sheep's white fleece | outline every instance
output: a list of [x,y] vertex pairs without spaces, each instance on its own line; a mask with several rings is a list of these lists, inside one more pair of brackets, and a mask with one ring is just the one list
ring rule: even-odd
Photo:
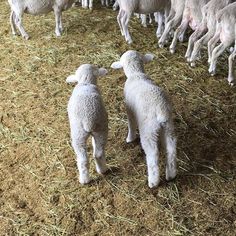
[[97,172],[101,174],[107,171],[105,156],[105,146],[107,141],[108,129],[108,119],[107,114],[101,95],[97,86],[97,77],[105,75],[107,73],[106,69],[101,68],[99,69],[95,66],[89,64],[85,64],[80,66],[75,75],[72,75],[67,78],[67,82],[76,82],[78,83],[74,89],[68,104],[68,114],[70,123],[72,144],[73,147],[77,156],[77,163],[80,175],[80,183],[85,184],[90,181],[89,174],[89,163],[86,151],[86,143],[89,136],[92,135],[92,142],[94,151],[93,155],[95,159],[96,168]]
[[177,172],[176,167],[176,139],[174,133],[174,128],[172,118],[172,108],[169,100],[164,91],[153,83],[144,71],[143,63],[147,62],[153,59],[152,54],[147,54],[144,56],[135,51],[130,50],[123,54],[120,61],[113,63],[111,67],[115,69],[123,68],[127,78],[124,89],[125,102],[127,111],[128,121],[128,135],[126,141],[131,142],[135,140],[136,136],[136,126],[139,130],[141,143],[146,155],[146,159],[148,168],[148,182],[150,188],[157,186],[160,180],[159,173],[158,162],[159,154],[158,145],[159,135],[163,142],[164,141],[167,153],[166,179],[169,180],[175,178]]

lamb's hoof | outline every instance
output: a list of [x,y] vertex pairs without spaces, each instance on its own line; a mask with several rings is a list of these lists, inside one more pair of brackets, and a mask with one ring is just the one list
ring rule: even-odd
[[233,87],[235,85],[234,82],[234,78],[229,78],[227,79],[230,86]]
[[213,76],[215,76],[215,71],[211,69],[208,70],[210,75]]
[[190,59],[187,55],[186,59],[188,63],[190,63]]
[[135,141],[137,137],[135,136],[133,137],[127,137],[126,139],[126,143],[131,143]]
[[149,188],[154,188],[158,186],[160,181],[161,180],[149,180],[148,183]]
[[169,181],[170,181],[176,178],[177,172],[178,171],[175,170],[171,171],[166,171],[166,180]]
[[159,47],[160,48],[164,48],[164,44],[161,42],[158,43]]
[[90,178],[88,177],[80,177],[80,178],[79,182],[83,185],[88,184],[90,182]]
[[55,33],[57,37],[61,37],[61,32],[59,31],[61,30],[55,32]]
[[128,39],[130,40],[127,40],[127,42],[129,45],[133,43],[132,39]]
[[190,61],[190,66],[192,67],[196,67],[196,63],[192,61],[191,63]]
[[98,170],[97,168],[97,173],[102,175],[106,173],[108,170],[108,168],[106,167],[103,168]]
[[174,48],[170,48],[170,53],[173,54],[175,53],[175,49]]

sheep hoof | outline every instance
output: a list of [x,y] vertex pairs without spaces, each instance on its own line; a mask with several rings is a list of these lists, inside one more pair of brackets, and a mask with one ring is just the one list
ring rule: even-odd
[[90,178],[88,177],[80,177],[80,178],[79,182],[83,185],[88,184],[90,182]]
[[159,43],[159,48],[164,48],[164,44],[163,43]]
[[150,181],[149,179],[148,184],[149,188],[154,188],[158,186],[160,181],[158,180],[154,181]]
[[130,143],[135,141],[136,140],[136,136],[132,137],[127,137],[126,139],[126,143]]
[[211,76],[215,76],[215,71],[211,69],[209,69],[209,72]]
[[196,65],[196,63],[195,62],[191,62],[190,65],[191,67],[195,67]]
[[228,82],[231,87],[235,86],[234,85],[234,79],[232,78],[228,78]]
[[170,53],[173,54],[175,53],[175,50],[172,48],[170,48]]
[[173,171],[166,171],[166,180],[169,181],[170,181],[176,178],[177,173],[176,170],[171,170]]
[[133,40],[132,42],[132,39],[128,39],[127,42],[128,44],[132,44]]
[[186,59],[188,63],[190,63],[190,59],[187,55]]
[[22,37],[26,40],[29,40],[30,36],[29,38],[29,35],[25,34],[27,35],[25,35]]

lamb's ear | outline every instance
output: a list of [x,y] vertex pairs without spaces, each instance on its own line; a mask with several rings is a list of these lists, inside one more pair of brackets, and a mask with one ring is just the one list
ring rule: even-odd
[[123,68],[122,64],[119,62],[121,61],[117,61],[112,63],[111,68],[115,69],[119,69]]
[[98,71],[98,76],[102,77],[106,75],[108,72],[105,68],[99,68]]
[[143,57],[143,62],[146,63],[147,63],[153,60],[154,59],[154,55],[152,54],[145,54]]
[[78,82],[77,76],[75,75],[71,75],[67,77],[66,82],[69,83],[74,83]]

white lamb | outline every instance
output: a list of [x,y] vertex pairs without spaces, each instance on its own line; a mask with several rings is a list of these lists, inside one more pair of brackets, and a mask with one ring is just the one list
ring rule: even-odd
[[107,170],[105,156],[105,151],[104,151],[107,140],[108,130],[108,119],[106,109],[105,109],[101,95],[97,86],[97,77],[107,75],[107,70],[103,68],[99,68],[90,64],[84,64],[79,67],[74,75],[69,76],[66,81],[69,83],[77,83],[70,98],[68,105],[68,114],[70,123],[72,144],[77,157],[77,164],[80,176],[79,180],[81,184],[89,183],[90,179],[89,174],[89,163],[86,152],[86,143],[89,136],[92,135],[93,154],[95,161],[96,169],[99,174],[104,174]]
[[50,13],[48,12],[54,11],[56,23],[56,27],[55,32],[57,36],[61,36],[61,34],[63,30],[62,23],[62,18],[61,20],[63,10],[66,10],[72,6],[75,1],[76,0],[46,0],[42,1],[28,0],[8,0],[9,4],[10,4],[11,10],[10,20],[12,31],[13,34],[16,35],[16,26],[17,26],[21,34],[25,39],[29,39],[29,35],[26,32],[22,24],[22,18],[24,13],[27,13],[32,15],[45,14]]
[[166,179],[170,180],[176,177],[177,172],[176,163],[176,139],[174,133],[174,129],[172,117],[172,107],[164,91],[153,83],[145,73],[143,64],[153,60],[154,55],[150,54],[142,55],[135,51],[129,50],[121,56],[120,61],[115,62],[110,66],[115,69],[123,68],[127,79],[125,83],[124,93],[128,119],[128,135],[126,141],[131,142],[135,140],[136,136],[136,128],[138,127],[142,147],[145,151],[148,171],[148,184],[150,188],[157,187],[160,181],[158,162],[159,164],[159,157],[158,142],[160,137],[164,143],[167,151],[166,172]]

